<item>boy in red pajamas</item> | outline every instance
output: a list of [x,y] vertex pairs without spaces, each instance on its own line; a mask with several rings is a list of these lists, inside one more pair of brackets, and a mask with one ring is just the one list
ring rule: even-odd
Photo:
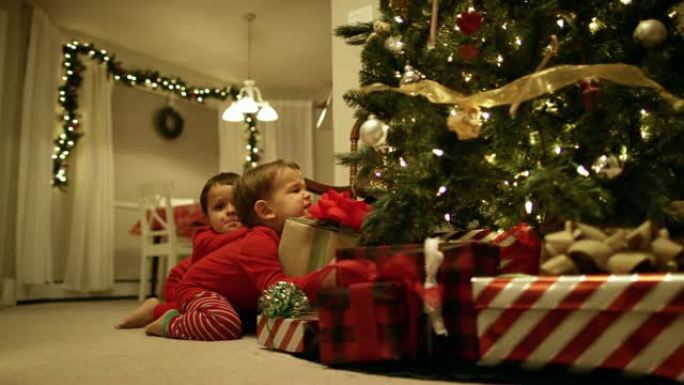
[[179,305],[176,300],[176,288],[193,263],[198,261],[211,252],[230,242],[241,237],[243,233],[239,231],[242,225],[237,216],[232,198],[234,184],[239,177],[236,173],[228,172],[215,175],[206,182],[200,194],[200,207],[209,225],[198,228],[193,235],[192,242],[192,255],[178,263],[170,272],[164,284],[164,303],[160,303],[158,298],[149,298],[137,309],[123,318],[116,328],[130,328],[143,327],[159,317],[169,309],[177,309]]
[[227,340],[241,338],[242,326],[239,314],[252,314],[256,312],[257,300],[262,291],[278,281],[286,281],[298,284],[311,298],[318,285],[318,274],[314,272],[300,277],[285,277],[278,256],[278,245],[282,229],[287,218],[305,215],[311,203],[311,195],[306,190],[305,182],[296,164],[279,160],[249,170],[236,182],[234,200],[238,215],[249,230],[244,230],[243,237],[213,252],[192,266],[179,285],[176,292],[178,301],[181,305],[180,310],[169,310],[159,319],[148,325],[146,329],[147,334],[187,340]]

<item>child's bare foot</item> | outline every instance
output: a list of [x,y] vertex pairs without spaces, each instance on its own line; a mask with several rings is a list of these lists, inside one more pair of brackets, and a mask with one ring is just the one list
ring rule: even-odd
[[143,327],[148,324],[153,320],[153,309],[161,302],[156,298],[148,298],[136,310],[129,314],[120,321],[116,326],[117,329],[132,328],[138,328]]
[[166,312],[160,317],[147,325],[144,332],[148,335],[159,336],[165,337],[166,335],[164,332],[164,325],[165,321],[168,322],[167,318],[173,317],[178,314],[178,310],[171,309]]

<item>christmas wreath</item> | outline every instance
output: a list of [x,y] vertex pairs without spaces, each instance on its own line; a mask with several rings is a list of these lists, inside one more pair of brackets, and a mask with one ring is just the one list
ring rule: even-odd
[[171,107],[165,107],[158,112],[156,125],[158,130],[162,136],[168,139],[174,139],[181,135],[184,125],[184,121],[181,115],[176,110]]

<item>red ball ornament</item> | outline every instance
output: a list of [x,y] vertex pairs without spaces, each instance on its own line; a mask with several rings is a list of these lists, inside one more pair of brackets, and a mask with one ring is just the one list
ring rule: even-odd
[[470,44],[465,44],[460,47],[459,48],[459,52],[460,56],[463,61],[468,61],[477,59],[479,56],[479,52],[478,48]]
[[598,79],[594,78],[586,78],[579,81],[579,85],[580,89],[582,95],[581,96],[584,107],[588,110],[592,109],[597,102],[600,92]]
[[456,22],[457,25],[462,32],[467,35],[470,35],[476,32],[480,29],[482,24],[483,18],[479,13],[473,12],[469,12],[460,14]]

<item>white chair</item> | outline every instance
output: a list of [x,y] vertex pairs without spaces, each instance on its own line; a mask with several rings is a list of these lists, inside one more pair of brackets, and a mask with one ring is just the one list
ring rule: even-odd
[[[172,182],[161,182],[159,183],[147,183],[140,186],[140,196],[139,203],[141,234],[141,251],[139,301],[144,301],[146,287],[152,279],[152,274],[156,274],[156,280],[159,288],[163,288],[163,284],[170,271],[179,261],[179,256],[192,254],[192,245],[190,239],[181,239],[177,236],[173,205],[171,197]],[[157,257],[159,262],[157,269],[152,273],[152,257]],[[153,291],[158,292],[156,286]]]

